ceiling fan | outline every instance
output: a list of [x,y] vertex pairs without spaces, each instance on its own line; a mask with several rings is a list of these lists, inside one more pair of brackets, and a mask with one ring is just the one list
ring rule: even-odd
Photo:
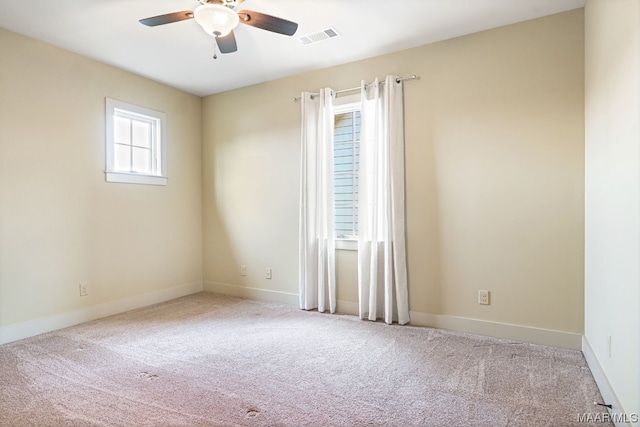
[[250,10],[241,10],[237,12],[233,9],[245,0],[197,0],[202,4],[192,11],[182,11],[146,18],[138,21],[143,24],[151,27],[191,19],[195,19],[202,27],[206,33],[215,37],[220,53],[229,53],[237,51],[237,45],[233,30],[241,23],[275,33],[291,36],[295,33],[298,27],[297,23],[273,16]]

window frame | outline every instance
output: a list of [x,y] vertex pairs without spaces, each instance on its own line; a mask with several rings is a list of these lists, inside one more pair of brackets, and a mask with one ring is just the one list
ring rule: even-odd
[[[105,176],[107,182],[154,185],[166,186],[168,181],[167,172],[166,114],[152,109],[105,97],[105,115],[106,137],[105,147],[106,155],[106,165]],[[152,124],[152,139],[151,143],[152,159],[152,173],[146,173],[132,171],[123,171],[115,169],[115,136],[114,119],[117,114],[135,120]]]
[[[345,96],[334,98],[334,112],[333,110],[334,117],[341,114],[358,111],[362,111],[362,104],[360,94]],[[344,237],[338,237],[336,233],[334,238],[336,245],[336,249],[349,250],[357,250],[358,235],[351,235]],[[335,170],[334,172],[334,180],[335,178]],[[335,140],[334,142],[334,149],[335,147]],[[335,132],[335,126],[334,128],[334,134]],[[335,225],[335,218],[334,223]]]

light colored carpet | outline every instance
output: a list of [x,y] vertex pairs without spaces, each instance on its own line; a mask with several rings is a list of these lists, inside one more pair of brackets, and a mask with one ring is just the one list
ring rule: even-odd
[[592,403],[601,399],[593,379],[580,352],[421,327],[395,326],[359,320],[355,317],[305,312],[294,307],[203,293],[0,346],[0,426],[456,426],[585,426],[580,414],[604,412]]

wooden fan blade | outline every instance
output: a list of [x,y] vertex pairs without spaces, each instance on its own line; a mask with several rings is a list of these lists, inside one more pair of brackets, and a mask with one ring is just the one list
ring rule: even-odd
[[227,35],[222,37],[216,37],[216,41],[219,49],[221,53],[231,53],[237,51],[237,46],[235,37],[233,31]]
[[242,10],[238,12],[241,23],[252,26],[269,31],[285,35],[292,36],[297,31],[298,25],[297,23],[273,16],[249,10]]
[[193,11],[182,11],[146,18],[138,21],[143,24],[151,27],[176,22],[193,18]]

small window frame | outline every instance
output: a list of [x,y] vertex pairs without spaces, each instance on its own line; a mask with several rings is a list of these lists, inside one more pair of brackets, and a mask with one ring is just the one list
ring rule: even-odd
[[[106,137],[105,147],[106,155],[106,165],[105,176],[107,182],[154,185],[167,186],[167,166],[166,113],[109,98],[105,98],[105,115]],[[116,169],[115,152],[115,139],[114,118],[116,114],[151,124],[152,128],[152,169],[151,173],[144,173],[133,171],[128,172]]]

